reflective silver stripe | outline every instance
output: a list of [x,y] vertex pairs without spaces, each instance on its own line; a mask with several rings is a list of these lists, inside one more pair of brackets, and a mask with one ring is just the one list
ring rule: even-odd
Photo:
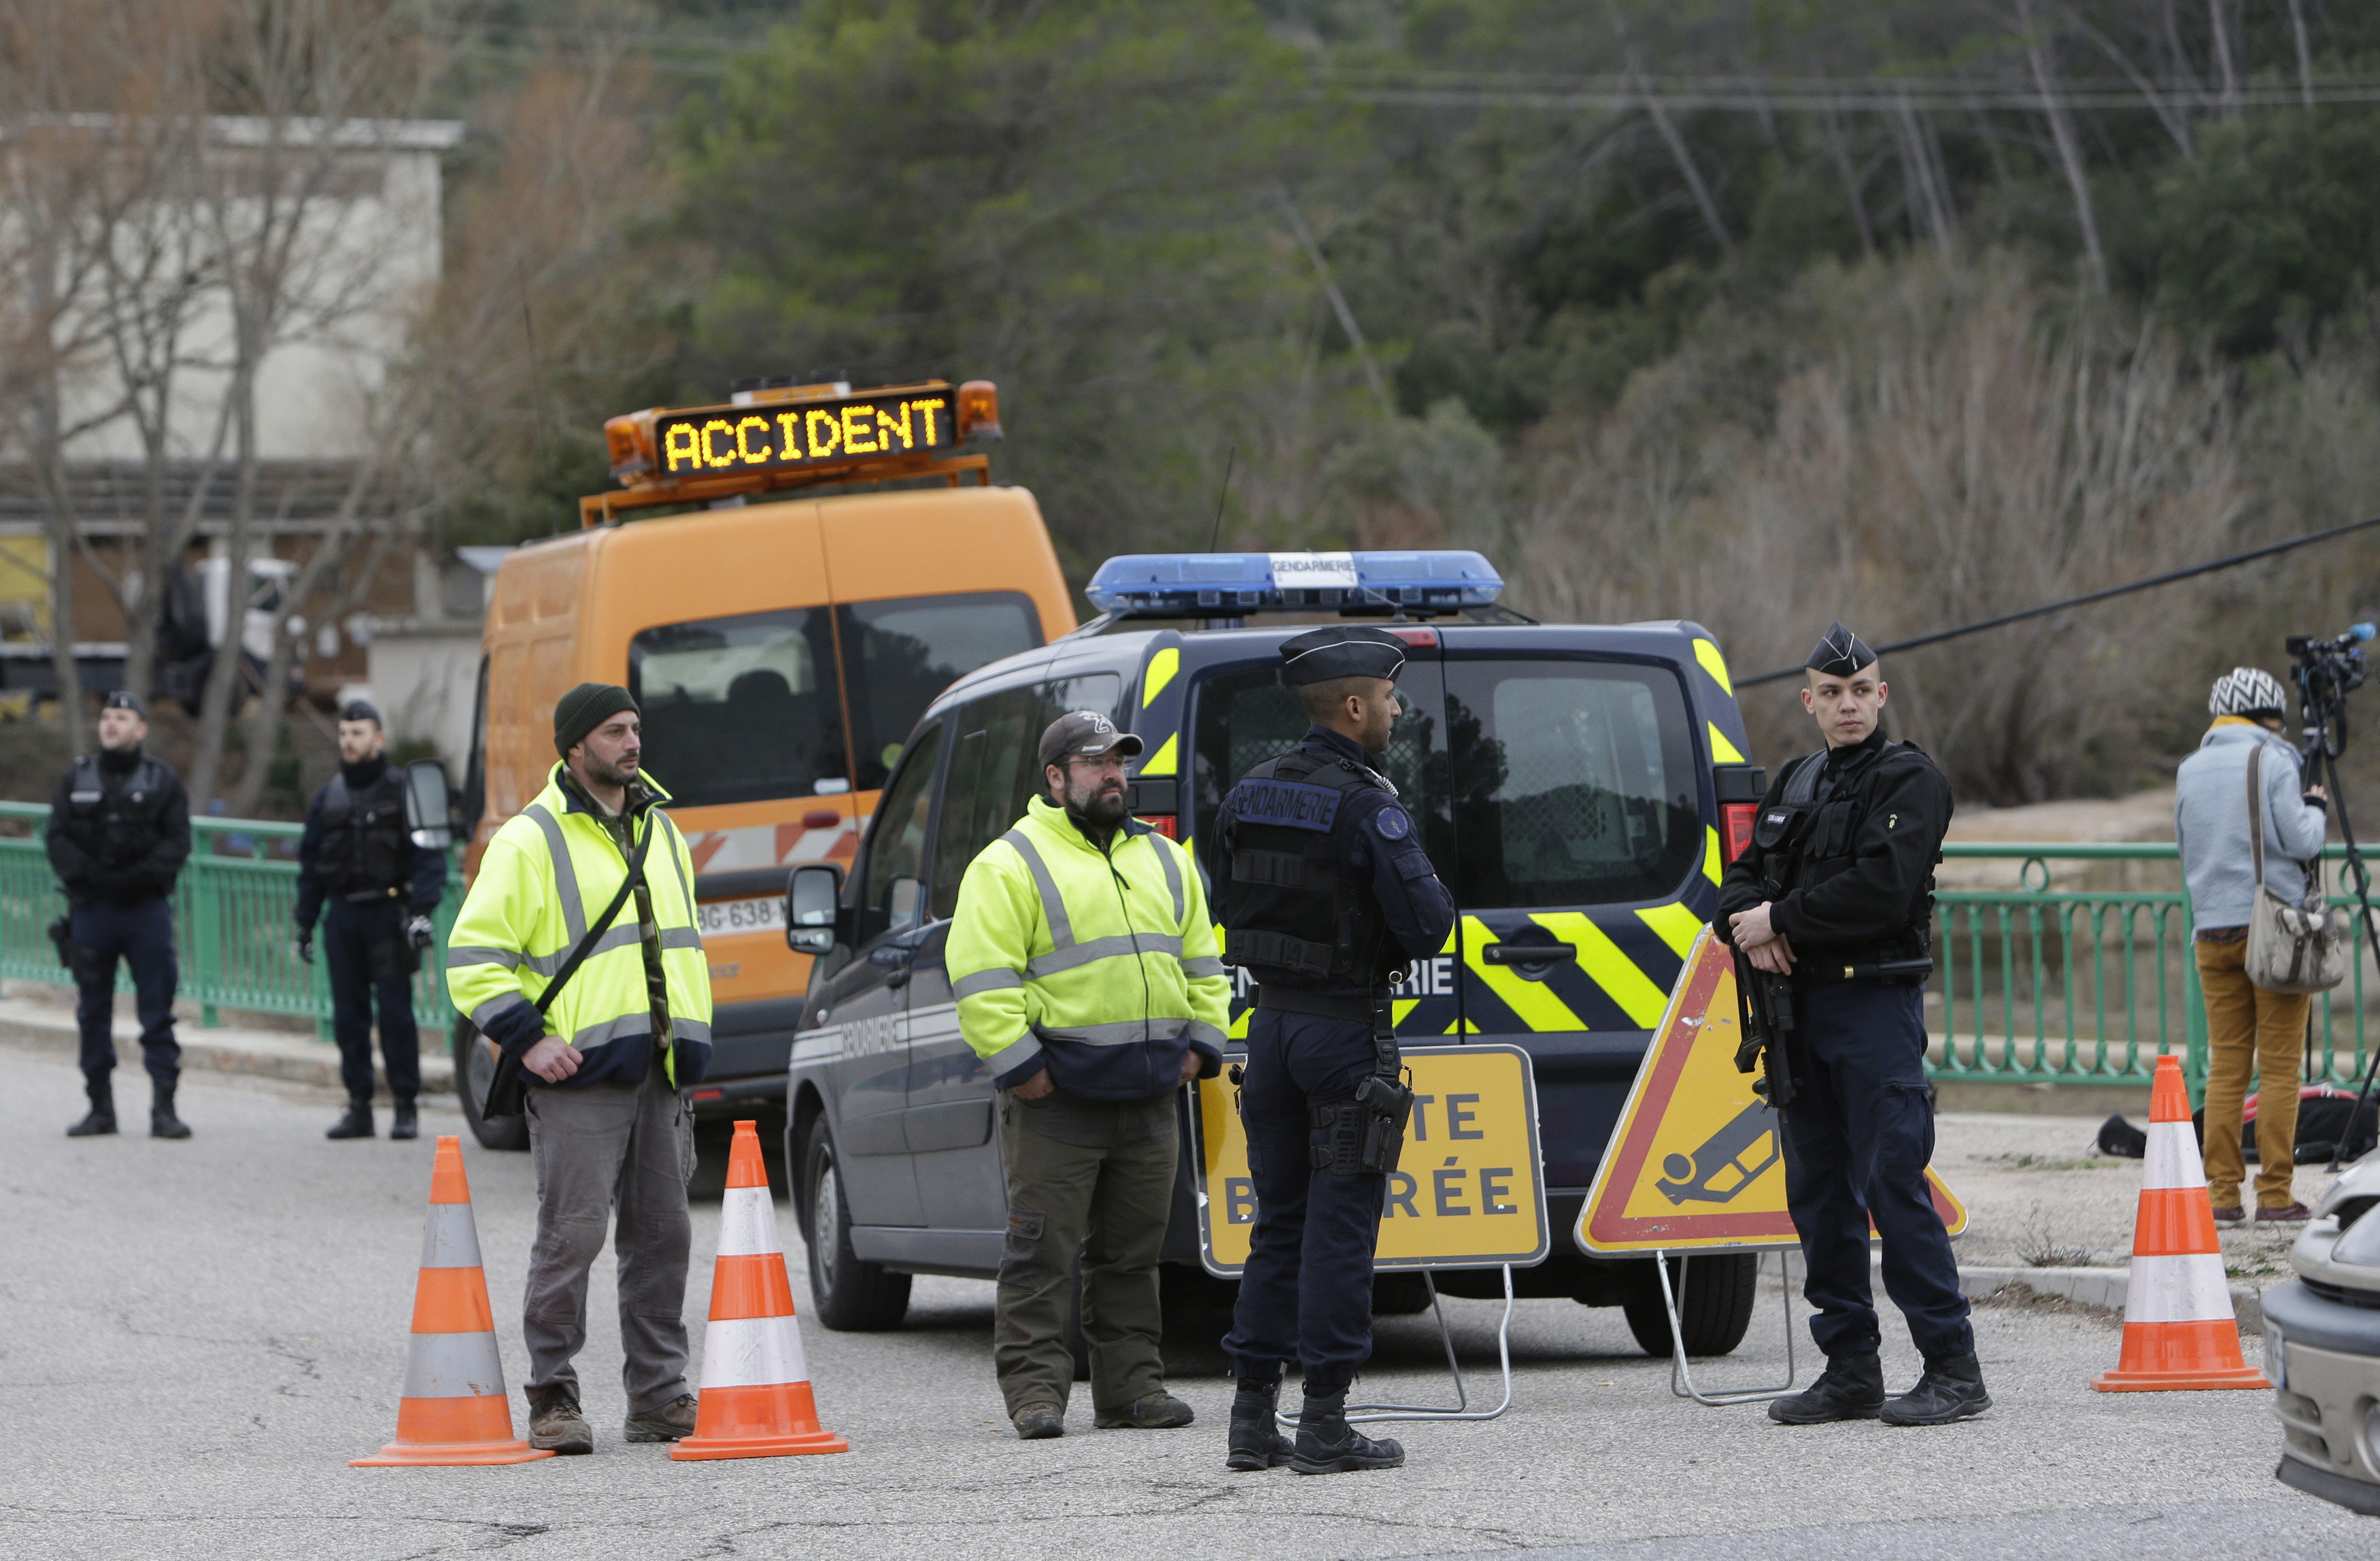
[[1182,1033],[1184,1039],[1193,1042],[1203,1042],[1220,1050],[1226,1038],[1223,1031],[1219,1027],[1200,1021],[1192,1020],[1188,1023]]
[[703,946],[698,930],[692,927],[667,927],[660,930],[659,940],[662,950],[680,949],[702,950]]
[[522,811],[536,823],[545,838],[554,873],[557,895],[564,911],[569,944],[574,946],[584,938],[588,931],[586,911],[566,840],[560,823],[545,806],[535,801]]
[[441,1398],[501,1396],[505,1392],[496,1338],[492,1331],[453,1334],[413,1334],[410,1338],[403,1396],[410,1398]]
[[1174,853],[1160,835],[1150,835],[1150,847],[1159,859],[1171,891],[1174,909],[1174,923],[1178,927],[1186,916],[1184,882]]
[[471,1023],[483,1033],[490,1028],[491,1022],[516,1005],[529,1006],[529,1000],[517,992],[508,992],[498,995],[476,1006],[469,1016]]
[[1055,949],[1065,949],[1074,943],[1070,921],[1050,870],[1022,828],[1015,828],[1001,837],[1012,846],[1025,861],[1037,884]]
[[583,1051],[589,1050],[623,1037],[650,1035],[653,1027],[650,1011],[641,1009],[577,1031],[570,1038],[570,1044]]
[[492,964],[507,969],[518,969],[525,957],[516,951],[485,947],[449,946],[446,964],[449,970],[473,966]]
[[1029,1031],[1019,1040],[986,1059],[987,1067],[993,1077],[1012,1071],[1041,1054],[1042,1048],[1039,1038]]
[[1226,974],[1226,968],[1220,957],[1192,957],[1182,959],[1181,968],[1185,977],[1194,979],[1220,976]]
[[474,1268],[483,1266],[471,1206],[467,1203],[438,1203],[430,1205],[419,1267],[426,1268]]
[[1064,1040],[1090,1045],[1118,1045],[1150,1040],[1173,1039],[1183,1034],[1193,1021],[1179,1018],[1155,1018],[1147,1020],[1134,1019],[1087,1026],[1064,1028],[1043,1026],[1038,1032],[1045,1040]]
[[[514,957],[518,966],[549,980],[557,975],[577,945],[574,942],[571,946],[549,955],[521,955]],[[589,957],[589,960],[622,948],[638,945],[639,940],[637,927],[615,925],[598,939]]]
[[1024,977],[1013,969],[996,968],[973,973],[953,982],[952,990],[954,998],[961,999],[995,990],[1021,989],[1024,984]]
[[682,1017],[673,1014],[671,1019],[673,1029],[677,1038],[707,1044],[711,1043],[712,1027],[709,1022]]
[[1164,954],[1179,958],[1183,941],[1177,936],[1144,933],[1136,937],[1131,934],[1116,934],[1100,937],[1060,948],[1028,961],[1026,974],[1034,980],[1112,957],[1123,957],[1141,954]]

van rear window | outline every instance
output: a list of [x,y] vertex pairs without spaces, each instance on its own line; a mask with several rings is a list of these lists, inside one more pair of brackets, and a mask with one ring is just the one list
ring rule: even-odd
[[641,631],[630,642],[628,686],[642,712],[646,765],[679,806],[695,807],[814,795],[817,781],[845,779],[842,711],[834,690],[834,650],[829,611],[821,606],[678,624]]

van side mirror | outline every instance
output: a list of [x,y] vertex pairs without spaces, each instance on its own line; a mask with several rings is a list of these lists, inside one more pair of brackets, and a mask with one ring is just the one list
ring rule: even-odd
[[840,899],[844,878],[842,866],[834,863],[808,863],[795,867],[789,876],[786,896],[786,943],[791,950],[818,957],[831,953],[837,944]]
[[412,843],[419,848],[442,851],[451,848],[454,834],[451,792],[443,762],[433,758],[412,762],[406,769],[407,821]]

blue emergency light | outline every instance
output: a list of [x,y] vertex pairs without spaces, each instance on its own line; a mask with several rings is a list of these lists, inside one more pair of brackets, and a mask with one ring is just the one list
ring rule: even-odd
[[1085,594],[1103,613],[1135,616],[1179,616],[1320,609],[1421,609],[1442,611],[1494,605],[1503,587],[1500,576],[1480,553],[1465,550],[1138,555],[1111,557],[1099,568]]

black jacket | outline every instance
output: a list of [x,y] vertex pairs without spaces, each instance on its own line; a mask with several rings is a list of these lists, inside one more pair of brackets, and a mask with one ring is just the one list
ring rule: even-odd
[[[327,828],[325,810],[331,787],[326,784],[310,799],[298,852],[299,869],[294,916],[301,936],[310,935],[327,895],[346,890],[326,881],[324,856]],[[409,914],[432,914],[443,895],[447,865],[445,853],[417,848],[402,826],[401,798],[397,801],[400,823],[394,845],[395,879],[382,887],[399,888]],[[353,766],[342,764],[342,776],[352,794],[372,792],[394,773],[383,757]]]
[[[1928,756],[1912,744],[1888,742],[1879,731],[1854,747],[1807,756],[1783,768],[1762,803],[1753,845],[1727,869],[1713,927],[1719,939],[1731,942],[1729,917],[1773,899],[1772,925],[1791,941],[1796,954],[1825,953],[1883,959],[1920,955],[1929,942],[1934,870],[1953,809],[1949,784]],[[1762,846],[1785,811],[1791,778],[1805,764],[1820,764],[1814,798],[1791,839],[1776,848]]]
[[58,785],[46,829],[46,849],[55,872],[74,904],[106,903],[128,905],[170,895],[192,848],[187,795],[177,776],[163,762],[137,748],[128,754],[100,753],[79,760]]

